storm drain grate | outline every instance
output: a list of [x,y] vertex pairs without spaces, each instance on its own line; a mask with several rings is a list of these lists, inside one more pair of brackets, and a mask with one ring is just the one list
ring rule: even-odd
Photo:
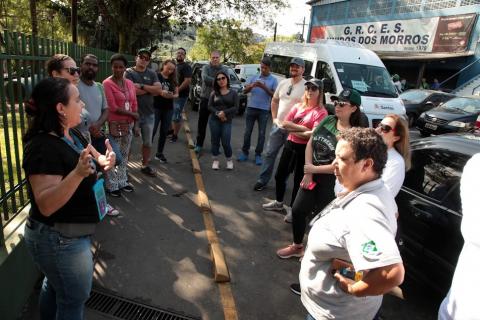
[[200,317],[194,317],[158,308],[158,307],[151,306],[132,300],[109,293],[100,291],[96,289],[92,289],[90,297],[86,303],[86,307],[102,314],[110,316],[112,319],[133,320],[200,320]]

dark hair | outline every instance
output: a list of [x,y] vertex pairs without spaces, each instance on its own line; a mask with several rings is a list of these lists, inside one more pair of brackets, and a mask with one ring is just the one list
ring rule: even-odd
[[218,85],[218,81],[216,80],[218,75],[222,74],[226,77],[227,81],[227,88],[230,88],[230,80],[228,75],[226,71],[222,70],[220,70],[215,74],[213,87],[216,94],[219,95],[220,95],[220,86]]
[[176,50],[178,51],[179,50],[183,50],[186,55],[186,49],[182,47],[180,47]]
[[32,93],[30,102],[27,106],[26,113],[32,117],[29,127],[24,137],[24,142],[28,142],[34,136],[42,132],[46,133],[53,132],[62,137],[64,135],[62,123],[61,119],[56,107],[59,102],[67,106],[70,98],[70,83],[67,79],[54,77],[42,79],[34,88]]
[[354,127],[360,127],[361,125],[361,114],[360,107],[353,104],[351,105],[356,107],[356,111],[353,112],[350,116],[349,121],[351,126]]
[[67,60],[74,60],[70,56],[62,54],[55,54],[46,62],[46,66],[48,75],[51,77],[53,76],[53,71],[55,71],[59,72],[62,70],[63,66],[63,62]]
[[87,53],[89,54],[84,54],[81,58],[81,65],[87,57],[88,58],[94,59],[98,61],[97,55],[96,57],[94,54]]
[[110,64],[113,64],[114,61],[120,61],[124,62],[125,67],[127,67],[128,63],[128,62],[125,56],[121,54],[117,53],[118,54],[113,54],[110,59]]
[[[175,72],[170,75],[169,76],[167,80],[174,86],[177,86],[176,79],[176,72]],[[170,63],[174,65],[176,69],[176,64],[174,60],[172,59],[168,59],[164,61],[163,60],[159,73],[162,71],[164,66],[168,63]]]
[[380,177],[387,161],[387,147],[382,138],[373,128],[364,128],[354,127],[339,133],[338,140],[344,140],[349,143],[353,151],[355,162],[365,159],[371,158],[373,161],[373,171]]

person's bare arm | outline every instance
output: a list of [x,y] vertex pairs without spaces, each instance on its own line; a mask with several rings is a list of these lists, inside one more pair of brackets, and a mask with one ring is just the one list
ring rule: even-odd
[[402,262],[370,270],[365,274],[362,280],[355,282],[353,280],[343,277],[337,272],[333,275],[338,281],[341,288],[348,293],[358,297],[380,295],[387,293],[397,286],[398,286],[403,282],[405,270]]
[[189,77],[188,78],[184,78],[184,80],[180,85],[178,88],[179,93],[180,92],[189,87],[191,83],[191,79],[193,78]]

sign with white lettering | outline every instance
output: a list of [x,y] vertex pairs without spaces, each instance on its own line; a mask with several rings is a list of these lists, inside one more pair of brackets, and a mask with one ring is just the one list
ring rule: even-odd
[[378,52],[462,52],[466,50],[472,30],[476,20],[476,14],[464,14],[454,16],[404,20],[380,21],[362,23],[327,26],[314,26],[311,31],[310,38],[310,42],[314,42],[319,39],[330,39],[350,41],[359,43],[372,50]]

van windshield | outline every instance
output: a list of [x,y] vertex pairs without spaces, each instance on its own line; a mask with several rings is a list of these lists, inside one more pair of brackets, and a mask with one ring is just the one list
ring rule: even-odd
[[386,69],[382,67],[367,65],[338,62],[334,63],[337,74],[344,89],[349,88],[357,89],[362,96],[385,97],[398,97],[395,87]]

